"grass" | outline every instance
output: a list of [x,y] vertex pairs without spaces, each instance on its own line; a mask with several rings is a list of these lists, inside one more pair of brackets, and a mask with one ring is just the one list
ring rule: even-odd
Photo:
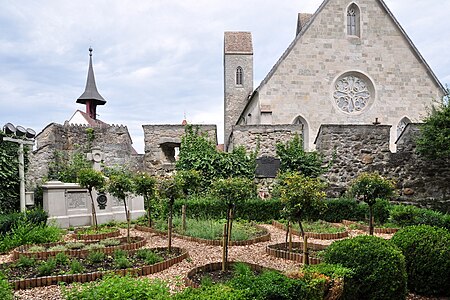
[[[186,231],[183,232],[182,227],[182,221],[180,217],[175,217],[173,221],[174,232],[184,235],[205,239],[213,240],[217,240],[222,238],[225,220],[209,220],[187,219],[187,226]],[[235,241],[239,241],[251,239],[261,235],[261,230],[255,226],[252,222],[234,221],[233,223],[231,240]],[[159,219],[154,222],[153,228],[164,231],[167,230],[167,221]]]
[[[320,220],[312,222],[310,221],[302,221],[302,225],[305,232],[322,233],[330,234],[331,233],[338,233],[343,232],[347,229],[343,226],[334,226],[333,224]],[[299,231],[299,227],[298,222],[296,222],[292,224],[294,229]],[[288,221],[284,220],[279,221],[286,225]]]

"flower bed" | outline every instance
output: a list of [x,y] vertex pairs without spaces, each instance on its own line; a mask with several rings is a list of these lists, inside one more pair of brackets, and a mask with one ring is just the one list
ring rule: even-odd
[[[254,225],[266,233],[261,236],[252,239],[240,241],[230,241],[230,246],[244,246],[253,244],[261,242],[265,242],[270,240],[270,235],[264,227],[258,225]],[[173,236],[184,240],[196,242],[214,246],[222,246],[222,240],[212,240],[199,238],[172,233]],[[158,235],[163,236],[167,235],[167,231],[156,230],[156,229],[147,226],[135,225],[135,229],[142,231],[153,233]]]
[[[15,275],[8,276],[8,272],[13,273],[10,268],[14,268],[14,263],[4,264],[0,265],[0,271],[4,272],[9,279],[9,281],[15,290],[31,288],[52,285],[62,282],[70,283],[75,282],[84,282],[93,281],[103,277],[104,275],[112,272],[120,275],[133,274],[139,276],[144,276],[164,270],[188,257],[188,252],[183,248],[172,247],[172,254],[165,255],[162,261],[151,264],[146,264],[134,258],[130,264],[138,267],[128,267],[122,268],[112,263],[112,257],[109,256],[100,263],[101,267],[98,267],[85,259],[80,262],[87,270],[89,267],[89,272],[83,272],[72,274],[65,269],[61,268],[57,270],[58,274],[52,274],[48,276],[39,276],[32,272],[26,269],[20,270],[20,272],[15,272],[20,274],[20,279]],[[158,248],[153,248],[148,250],[162,253],[167,253],[167,247],[162,247]],[[129,251],[129,255],[136,255],[137,251]],[[47,262],[40,262],[41,266]],[[92,271],[92,268],[97,268],[96,271]]]
[[[339,239],[348,237],[348,231],[346,230],[342,232],[332,233],[323,233],[309,232],[305,232],[305,235],[310,238],[327,240],[332,239]],[[279,222],[274,220],[273,222],[272,220],[272,225],[278,229],[287,230],[287,226]],[[301,236],[301,234],[299,230],[297,230],[293,229],[292,232],[294,235]],[[332,226],[336,226],[336,225],[329,223]]]
[[[364,225],[354,221],[344,220],[342,222],[345,226],[354,225],[359,229],[364,231],[369,232],[369,226]],[[400,229],[398,228],[386,228],[374,227],[374,233],[383,234],[392,234],[398,231]]]
[[[292,247],[294,251],[290,252],[288,249],[288,243],[280,243],[266,246],[265,252],[269,255],[279,258],[281,258],[298,262],[303,262],[303,256],[302,252],[303,246],[303,242],[292,242]],[[329,245],[317,244],[308,242],[308,250],[319,251],[326,249]],[[317,257],[310,255],[309,258],[309,264],[317,264],[321,263],[321,259]]]
[[[120,244],[115,246],[110,246],[100,247],[92,249],[73,249],[48,251],[48,249],[60,245],[68,245],[72,243],[49,243],[37,245],[25,245],[17,247],[13,251],[13,259],[17,259],[21,256],[33,257],[40,259],[45,259],[48,257],[54,256],[59,253],[64,253],[70,256],[75,257],[86,257],[90,251],[94,250],[108,254],[112,254],[115,250],[134,250],[143,247],[146,243],[145,237],[131,237],[131,243],[127,243],[127,237],[116,239],[120,241]],[[28,250],[34,246],[40,246],[44,248],[42,251],[30,251]],[[91,245],[97,243],[96,241],[87,241],[82,243],[86,245]]]
[[83,229],[75,230],[73,237],[74,239],[83,240],[100,240],[108,238],[116,237],[120,236],[120,229],[112,228],[111,227],[112,231],[107,232],[91,233],[83,233]]

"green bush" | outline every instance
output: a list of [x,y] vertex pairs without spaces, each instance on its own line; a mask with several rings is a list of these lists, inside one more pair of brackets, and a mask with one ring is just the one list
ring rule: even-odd
[[6,214],[0,214],[0,236],[8,233],[15,227],[20,223],[24,222],[28,222],[32,225],[40,226],[44,226],[47,222],[48,214],[43,210],[39,208],[35,208],[37,209],[28,210],[26,214],[17,212]]
[[38,275],[41,276],[48,276],[52,274],[52,273],[55,269],[57,264],[55,259],[54,258],[50,258],[50,259],[41,262],[37,269],[38,271]]
[[419,225],[404,228],[398,231],[392,238],[392,242],[399,247],[405,256],[406,262],[406,268],[408,276],[408,289],[421,294],[450,296],[450,232],[446,229],[428,226],[429,225]]
[[188,288],[179,293],[173,295],[172,299],[177,300],[236,300],[240,300],[247,299],[244,291],[238,290],[226,285],[220,284],[216,284],[214,285],[203,285],[199,288]]
[[14,298],[14,296],[13,291],[11,286],[5,277],[0,272],[0,299],[5,300],[13,300]]
[[[374,205],[373,206],[373,211],[374,219],[376,224],[383,224],[387,222],[389,218],[390,214],[390,209],[391,205],[389,201],[384,199],[377,199]],[[369,217],[367,213],[367,218]]]
[[116,275],[110,275],[112,276],[107,276],[100,281],[82,284],[73,284],[73,287],[69,288],[62,287],[63,294],[67,300],[72,300],[105,299],[112,300],[135,299],[157,299],[155,300],[170,299],[169,287],[161,281],[153,280],[153,281],[147,278],[142,279],[138,279],[134,277],[128,276],[121,277]]
[[87,257],[88,261],[93,264],[102,262],[105,258],[105,253],[96,251],[92,251],[94,252],[89,252],[88,256]]
[[350,288],[347,292],[347,298],[352,299],[405,299],[406,293],[406,277],[405,258],[399,249],[386,240],[372,236],[359,236],[354,238],[337,241],[333,243],[325,250],[324,257],[326,262],[332,264],[340,264],[354,271],[354,276],[348,283]]
[[79,261],[75,258],[71,260],[70,265],[70,273],[73,274],[77,274],[82,273],[84,272],[84,268],[80,261]]
[[412,205],[393,205],[390,209],[390,221],[395,224],[399,225],[401,227],[416,225],[421,225],[421,224],[433,226],[446,228],[450,230],[450,215],[435,211],[427,209],[417,207]]
[[325,201],[326,205],[325,209],[322,213],[320,217],[322,219],[329,222],[340,222],[343,220],[353,220],[355,221],[364,220],[366,214],[368,210],[368,206],[365,204],[360,204],[352,198],[339,198],[335,199],[329,199]]

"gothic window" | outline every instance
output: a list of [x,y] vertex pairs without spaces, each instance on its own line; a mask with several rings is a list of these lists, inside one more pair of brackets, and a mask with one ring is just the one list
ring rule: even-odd
[[336,104],[339,109],[347,113],[356,113],[361,111],[367,107],[371,98],[371,94],[366,81],[362,78],[355,75],[349,75],[339,79],[335,85],[335,91],[333,95]]
[[353,3],[348,7],[347,12],[347,34],[353,36],[360,36],[360,12],[358,6],[354,3]]
[[242,67],[238,66],[240,67],[237,67],[236,72],[236,85],[242,85],[243,83],[243,71]]
[[308,150],[308,143],[309,135],[308,128],[308,124],[305,119],[301,116],[298,116],[294,119],[293,124],[294,125],[301,125],[302,127],[302,134],[303,146],[305,150]]
[[410,123],[412,122],[406,117],[405,117],[403,118],[402,118],[397,126],[397,138],[401,135],[406,126]]

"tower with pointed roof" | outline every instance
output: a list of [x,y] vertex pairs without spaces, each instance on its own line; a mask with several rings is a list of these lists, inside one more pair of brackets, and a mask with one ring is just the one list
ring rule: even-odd
[[92,55],[93,49],[89,47],[89,64],[87,80],[85,90],[81,96],[77,99],[76,103],[85,104],[86,106],[86,113],[91,119],[96,120],[97,112],[96,114],[97,105],[102,105],[106,104],[106,100],[101,96],[97,89],[95,79],[93,68],[92,59]]

